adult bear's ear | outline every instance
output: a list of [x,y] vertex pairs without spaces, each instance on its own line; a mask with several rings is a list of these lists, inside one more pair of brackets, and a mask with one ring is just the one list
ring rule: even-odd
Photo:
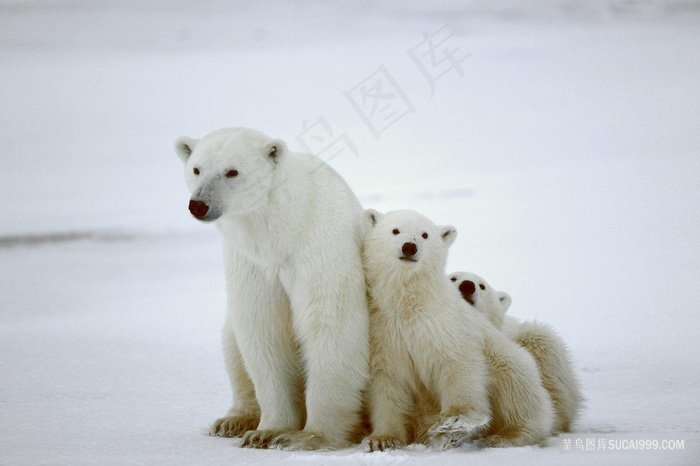
[[377,223],[384,215],[376,210],[370,208],[363,211],[363,222],[365,226],[367,231],[374,227]]
[[287,151],[287,147],[285,142],[280,139],[274,139],[267,143],[264,150],[267,157],[276,163],[285,155]]
[[200,141],[186,136],[182,136],[177,138],[175,142],[175,150],[179,158],[185,163],[186,163],[193,151],[196,145]]
[[451,246],[455,240],[457,235],[457,232],[456,228],[450,225],[440,226],[439,229],[441,238],[447,247]]
[[509,294],[505,292],[499,291],[497,294],[500,303],[505,313],[505,311],[507,311],[512,303],[512,299],[510,295]]

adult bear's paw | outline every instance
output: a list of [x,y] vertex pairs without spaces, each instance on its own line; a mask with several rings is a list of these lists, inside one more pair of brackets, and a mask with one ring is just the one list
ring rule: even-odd
[[252,430],[245,433],[242,438],[241,447],[244,448],[253,448],[266,449],[270,447],[271,441],[281,433],[280,431],[264,430]]
[[274,438],[270,446],[272,448],[291,451],[306,450],[328,450],[346,446],[346,441],[341,445],[330,444],[322,434],[302,430],[284,433]]
[[217,419],[209,431],[209,435],[230,438],[237,437],[241,437],[245,432],[257,429],[260,420],[259,416],[253,415],[233,415]]

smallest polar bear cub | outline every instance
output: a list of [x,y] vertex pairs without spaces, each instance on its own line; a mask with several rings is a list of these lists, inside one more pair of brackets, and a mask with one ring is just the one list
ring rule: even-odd
[[516,318],[505,315],[512,302],[511,296],[504,292],[495,290],[480,276],[467,272],[457,272],[449,275],[449,279],[457,287],[465,301],[473,305],[478,311],[482,312],[497,329],[502,330],[511,339],[527,350],[534,358],[538,366],[544,387],[546,388],[552,400],[555,413],[554,433],[570,431],[571,426],[578,417],[583,403],[580,384],[574,370],[570,355],[565,343],[550,325],[539,322],[521,322]]
[[475,274],[467,272],[457,272],[450,275],[450,281],[454,283],[457,287],[465,301],[472,305],[480,312],[499,330],[503,329],[505,314],[513,301],[508,293],[500,291],[496,291],[482,278]]

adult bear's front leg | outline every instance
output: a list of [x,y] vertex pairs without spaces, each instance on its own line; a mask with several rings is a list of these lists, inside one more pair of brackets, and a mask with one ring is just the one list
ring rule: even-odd
[[363,392],[368,381],[369,365],[369,324],[364,277],[361,268],[346,267],[346,272],[336,270],[332,272],[321,268],[302,267],[305,273],[282,277],[291,300],[295,334],[300,344],[306,375],[306,424],[302,432],[281,435],[273,441],[273,445],[281,449],[301,450],[345,447],[358,435]]
[[210,435],[225,437],[239,437],[248,431],[257,429],[260,421],[260,409],[255,396],[254,386],[244,366],[241,354],[234,333],[234,324],[227,319],[222,330],[222,339],[225,365],[231,382],[233,399],[232,405],[225,417],[217,419],[210,431]]
[[260,407],[260,422],[256,430],[247,432],[243,438],[243,447],[266,448],[273,437],[281,433],[300,430],[304,421],[303,404],[304,384],[297,346],[293,340],[289,301],[279,281],[267,275],[254,264],[237,256],[227,275],[229,299],[229,321],[232,325],[245,368],[253,384],[257,401]]

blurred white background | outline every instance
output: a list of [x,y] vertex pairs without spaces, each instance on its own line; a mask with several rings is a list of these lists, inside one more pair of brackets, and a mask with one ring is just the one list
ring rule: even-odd
[[[306,462],[310,456],[236,449],[234,441],[203,437],[204,428],[228,409],[229,391],[217,337],[225,303],[218,232],[193,220],[185,208],[189,197],[172,143],[181,134],[199,137],[224,126],[248,126],[285,140],[292,150],[318,152],[349,182],[365,206],[385,211],[410,207],[459,230],[447,271],[470,270],[514,296],[512,315],[549,321],[570,343],[589,403],[577,430],[582,434],[657,432],[689,436],[698,447],[700,370],[692,355],[698,353],[700,186],[700,2],[691,0],[383,1],[300,2],[0,0],[0,200],[0,464],[47,464],[200,463],[225,460]],[[329,462],[395,461],[464,463],[476,452],[460,451],[438,454],[416,449],[369,458],[356,451],[314,457]],[[480,462],[558,463],[560,450],[554,440],[548,448],[481,452]],[[584,453],[573,461],[692,463],[698,450],[640,456]]]

